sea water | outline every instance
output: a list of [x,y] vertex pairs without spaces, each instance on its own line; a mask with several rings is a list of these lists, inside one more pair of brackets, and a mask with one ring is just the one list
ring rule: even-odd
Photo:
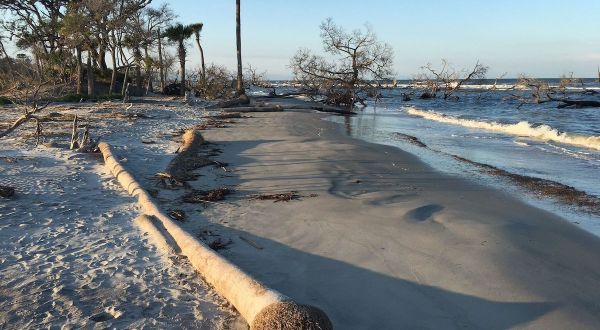
[[[457,93],[450,99],[418,99],[422,91],[403,87],[383,90],[380,101],[369,100],[368,106],[352,117],[333,117],[329,119],[345,125],[349,135],[372,142],[395,146],[415,154],[436,169],[505,189],[524,198],[529,202],[558,214],[589,231],[600,236],[600,217],[570,205],[564,205],[547,196],[535,196],[503,179],[486,175],[470,164],[456,160],[456,156],[478,163],[490,165],[511,173],[549,180],[573,187],[592,196],[600,197],[600,108],[557,108],[557,101],[538,104],[522,103],[531,96],[531,91],[510,89],[512,81],[507,81],[502,84],[506,88],[495,88],[491,85],[472,85]],[[600,94],[594,94],[599,88],[598,84],[587,80],[585,88],[573,88],[558,96],[580,99],[600,100]],[[428,147],[426,148],[415,144],[406,135],[415,137]],[[402,94],[409,94],[412,100],[404,101]]]

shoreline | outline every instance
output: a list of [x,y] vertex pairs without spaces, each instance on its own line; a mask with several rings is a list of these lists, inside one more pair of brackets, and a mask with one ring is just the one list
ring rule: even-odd
[[[207,174],[217,182],[202,182],[210,186],[236,186],[236,193],[227,202],[208,206],[204,212],[209,222],[235,243],[223,253],[241,267],[272,287],[302,302],[323,308],[338,328],[454,327],[461,326],[502,328],[518,326],[559,328],[576,325],[582,328],[600,326],[596,303],[600,298],[600,269],[596,262],[600,256],[600,239],[557,216],[524,203],[500,191],[445,175],[405,151],[344,136],[342,125],[322,120],[324,115],[286,111],[282,113],[255,114],[231,127],[206,131],[205,138],[224,150],[219,160],[228,163],[234,170],[226,179]],[[296,191],[304,195],[315,194],[319,197],[281,203],[250,201],[242,195]],[[263,248],[251,247],[247,240]]]

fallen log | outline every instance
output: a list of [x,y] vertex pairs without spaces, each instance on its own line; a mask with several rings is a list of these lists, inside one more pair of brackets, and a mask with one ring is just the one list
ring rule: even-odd
[[226,113],[207,117],[207,118],[212,119],[222,120],[225,119],[233,119],[242,118],[242,116],[240,113],[236,112],[229,112],[231,113]]
[[229,100],[222,101],[208,108],[227,108],[234,107],[242,105],[246,105],[250,104],[250,99],[247,95],[243,94],[237,98]]
[[222,108],[210,109],[213,110],[227,112],[236,112],[240,113],[249,112],[278,112],[283,111],[283,107],[282,107],[278,105],[276,106],[260,106],[246,107],[226,108]]
[[576,108],[595,107],[600,107],[600,103],[599,101],[587,100],[575,100],[559,99],[561,100],[557,100],[560,102],[557,108],[563,108],[570,107],[572,106]]
[[11,197],[15,194],[15,190],[14,188],[10,186],[6,186],[0,185],[0,197],[6,198]]
[[327,106],[309,105],[301,105],[297,106],[286,106],[285,109],[296,110],[315,110],[321,112],[335,113],[343,115],[355,115],[357,114],[353,111],[340,108]]
[[134,223],[138,226],[141,231],[148,233],[153,243],[160,249],[167,252],[168,254],[172,254],[179,253],[180,251],[173,239],[162,231],[161,231],[157,225],[158,220],[155,218],[144,214],[135,219]]
[[[197,178],[189,171],[214,163],[212,160],[198,156],[199,151],[204,142],[202,135],[197,131],[193,129],[186,130],[182,136],[182,145],[179,147],[177,155],[170,161],[165,171],[157,174],[156,177],[160,179],[165,186],[185,186],[185,182]],[[168,185],[166,180],[168,180]]]
[[8,135],[18,128],[20,126],[25,123],[34,118],[34,112],[28,112],[13,122],[13,124],[4,131],[0,133],[0,138],[4,137]]
[[254,330],[279,329],[332,329],[332,325],[325,313],[316,307],[298,304],[288,297],[266,286],[255,279],[180,227],[160,209],[150,196],[126,169],[118,162],[107,143],[101,142],[99,147],[107,167],[120,183],[132,196],[136,197],[143,212],[158,219],[193,266],[214,289],[231,303]]

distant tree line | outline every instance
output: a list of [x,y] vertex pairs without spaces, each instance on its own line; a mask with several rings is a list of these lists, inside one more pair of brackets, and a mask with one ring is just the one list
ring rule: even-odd
[[[109,95],[122,94],[140,95],[154,90],[157,82],[162,93],[167,87],[175,62],[179,62],[179,74],[175,86],[176,92],[183,94],[194,83],[198,89],[207,88],[207,72],[221,72],[223,68],[216,66],[206,67],[201,35],[204,24],[200,23],[185,25],[173,22],[176,16],[166,3],[157,8],[150,7],[151,0],[36,0],[26,1],[0,0],[0,13],[3,18],[0,22],[0,74],[15,71],[5,69],[9,66],[30,66],[32,73],[41,82],[49,79],[74,86],[73,93],[92,95],[100,93]],[[193,36],[199,51],[201,66],[197,73],[186,69],[186,41]],[[7,42],[11,42],[23,52],[11,57],[7,51]],[[233,74],[227,72],[227,79],[232,91],[235,87],[232,80]],[[177,51],[175,57],[166,49],[174,45]],[[15,80],[5,76],[0,78],[0,84]],[[236,14],[239,18],[239,0],[235,0],[238,10]],[[195,78],[190,82],[186,81],[189,76]],[[0,91],[8,87],[0,85]]]

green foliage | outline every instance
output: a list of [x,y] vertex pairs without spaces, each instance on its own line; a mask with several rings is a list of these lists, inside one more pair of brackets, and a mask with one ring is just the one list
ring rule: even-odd
[[164,36],[171,41],[175,42],[182,43],[187,39],[192,36],[194,32],[193,25],[184,25],[180,23],[174,25],[167,28],[164,33]]

